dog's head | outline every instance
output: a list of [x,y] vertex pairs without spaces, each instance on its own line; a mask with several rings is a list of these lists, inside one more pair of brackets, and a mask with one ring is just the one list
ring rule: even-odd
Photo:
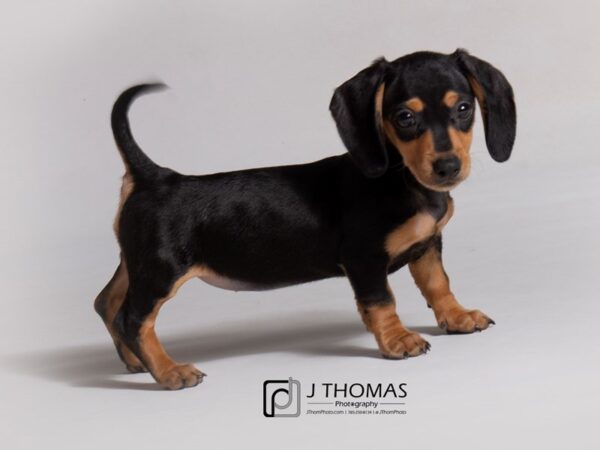
[[516,113],[512,88],[502,73],[488,63],[470,55],[463,49],[449,55],[427,52],[419,52],[402,57],[392,62],[380,59],[337,88],[331,101],[330,108],[341,137],[355,163],[367,177],[380,177],[388,168],[388,142],[400,153],[404,164],[421,184],[433,190],[447,191],[466,178],[470,171],[470,150],[476,98],[481,108],[488,152],[498,162],[506,161],[511,154],[516,132]]

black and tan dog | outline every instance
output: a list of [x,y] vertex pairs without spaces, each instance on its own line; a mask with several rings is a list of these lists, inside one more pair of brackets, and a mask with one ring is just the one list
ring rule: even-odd
[[387,280],[389,274],[408,264],[415,281],[435,315],[438,325],[449,332],[469,333],[487,328],[493,321],[480,311],[462,308],[451,291],[441,258],[441,233],[454,211],[449,191],[468,176],[471,165],[469,156],[476,98],[481,108],[488,150],[496,161],[508,160],[516,133],[516,116],[512,89],[505,77],[494,67],[460,49],[449,55],[427,52],[413,53],[391,62],[380,59],[335,89],[330,108],[348,153],[308,164],[263,168],[199,176],[186,176],[155,164],[139,148],[131,134],[126,113],[134,97],[162,85],[139,85],[122,93],[112,111],[112,129],[126,167],[115,228],[121,251],[121,261],[113,277],[97,298],[94,306],[103,319],[127,368],[132,372],[149,371],[160,384],[169,389],[196,386],[205,375],[192,365],[173,362],[161,345],[153,328],[160,308],[189,278],[198,277],[218,287],[237,290],[270,289],[338,276],[349,277],[362,319],[385,357],[401,359],[426,353],[430,345],[420,336],[404,327],[396,312],[395,301]]

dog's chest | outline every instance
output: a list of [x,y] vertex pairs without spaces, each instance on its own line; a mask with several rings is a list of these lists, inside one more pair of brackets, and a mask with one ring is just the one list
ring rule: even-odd
[[385,238],[385,249],[391,260],[397,259],[414,246],[420,243],[427,241],[441,232],[452,216],[453,212],[453,201],[449,197],[442,214],[437,214],[427,209],[420,211],[403,223],[392,230]]

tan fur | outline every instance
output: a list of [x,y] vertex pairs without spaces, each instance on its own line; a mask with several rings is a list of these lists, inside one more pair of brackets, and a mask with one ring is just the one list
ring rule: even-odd
[[473,331],[486,329],[492,321],[486,315],[477,310],[467,310],[459,304],[451,291],[448,278],[444,270],[439,252],[434,248],[430,248],[422,257],[415,261],[409,263],[409,269],[418,287],[430,306],[433,310],[440,327],[452,332],[468,333]]
[[385,249],[390,258],[394,258],[407,250],[413,245],[434,235],[436,231],[436,220],[431,214],[424,212],[420,212],[415,215],[398,227],[387,236],[385,242]]
[[114,319],[124,300],[126,295],[129,283],[129,279],[126,265],[124,261],[122,261],[117,271],[109,293],[106,300],[105,308],[106,320],[110,325]]
[[376,91],[375,98],[375,120],[377,129],[381,134],[383,131],[383,102],[385,87],[385,83],[381,83],[378,87]]
[[485,115],[487,106],[485,101],[485,97],[483,89],[479,82],[473,77],[468,77],[468,81],[472,90],[474,94],[477,99],[480,106],[483,114]]
[[380,350],[383,355],[390,358],[402,358],[410,356],[416,356],[427,351],[428,343],[417,334],[410,331],[403,326],[396,312],[395,302],[389,304],[366,307],[359,305],[358,308],[362,318],[368,330],[374,334]]
[[450,291],[449,284],[441,264],[439,253],[434,249],[429,249],[419,260],[409,263],[410,271],[423,295],[427,299],[430,306],[440,307],[441,303],[451,301],[448,296],[452,296]]
[[162,305],[175,296],[179,288],[188,280],[195,277],[210,276],[214,274],[213,271],[204,266],[194,266],[178,279],[176,280],[168,294],[157,302],[153,310],[145,319],[140,328],[138,342],[139,348],[143,362],[150,371],[156,380],[164,386],[170,389],[176,389],[197,384],[202,380],[203,374],[192,366],[187,364],[181,365],[172,360],[162,346],[155,332],[155,324],[157,316]]
[[118,240],[119,232],[119,226],[122,209],[126,201],[133,191],[135,186],[135,184],[132,175],[128,172],[126,172],[122,179],[122,185],[121,187],[119,204],[113,226],[113,228]]
[[387,119],[384,123],[385,135],[400,153],[404,163],[419,182],[425,186],[438,191],[443,191],[448,190],[435,185],[432,174],[432,164],[436,157],[432,134],[430,130],[425,131],[421,136],[408,142],[404,142],[399,139],[392,124]]
[[435,218],[430,214],[426,212],[419,212],[388,234],[385,241],[385,249],[391,260],[406,251],[412,246],[417,243],[425,240],[441,232],[453,215],[454,211],[454,204],[453,199],[449,196],[446,212],[443,217],[436,222]]
[[425,105],[423,101],[418,97],[414,97],[403,103],[414,112],[422,112],[425,107]]
[[458,176],[458,180],[461,181],[467,178],[470,173],[471,167],[470,148],[472,141],[473,126],[466,132],[460,131],[452,127],[448,127],[448,133],[452,146],[453,151],[461,162],[461,170]]
[[[451,187],[444,187],[436,185],[432,167],[435,160],[440,157],[435,151],[432,134],[429,130],[425,131],[421,136],[408,142],[404,142],[400,140],[396,133],[393,125],[388,121],[384,119],[384,131],[387,138],[395,147],[401,155],[404,163],[419,182],[430,189],[437,191],[448,191]],[[470,155],[469,151],[472,140],[472,128],[467,132],[461,132],[452,127],[448,127],[448,131],[452,146],[452,151],[444,154],[443,157],[445,158],[455,155],[461,160],[461,171],[457,179],[457,183],[463,180],[469,175],[471,166]]]
[[444,105],[445,105],[449,108],[453,108],[458,100],[459,98],[459,94],[452,90],[448,90],[444,96],[442,101]]

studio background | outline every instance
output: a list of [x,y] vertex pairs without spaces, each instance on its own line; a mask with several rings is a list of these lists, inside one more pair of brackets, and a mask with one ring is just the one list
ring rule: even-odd
[[[596,2],[294,1],[221,2],[204,1],[3,1],[0,22],[1,88],[0,155],[2,313],[0,317],[0,430],[5,448],[79,448],[193,446],[216,448],[361,448],[387,444],[417,448],[481,446],[488,448],[592,448],[597,415],[600,188],[598,138],[600,95],[598,13]],[[178,392],[161,391],[148,374],[127,375],[92,304],[118,264],[118,249],[112,230],[123,170],[109,127],[109,112],[118,93],[132,84],[160,79],[170,85],[171,90],[139,99],[130,111],[133,132],[141,146],[154,161],[184,173],[204,173],[311,161],[344,152],[327,107],[334,88],[381,55],[390,60],[420,49],[449,53],[462,46],[502,70],[515,90],[518,115],[517,140],[511,161],[497,165],[487,154],[479,115],[476,120],[471,177],[454,191],[456,214],[444,231],[444,261],[459,302],[488,313],[498,324],[490,330],[470,336],[442,335],[406,269],[390,277],[402,321],[432,343],[432,352],[403,362],[380,359],[373,337],[363,329],[347,280],[337,279],[269,292],[235,294],[191,280],[161,312],[157,330],[167,350],[177,361],[194,363],[209,375],[199,387]],[[311,417],[277,420],[262,417],[262,381],[289,377],[318,382],[405,382],[408,386],[405,417]]]

